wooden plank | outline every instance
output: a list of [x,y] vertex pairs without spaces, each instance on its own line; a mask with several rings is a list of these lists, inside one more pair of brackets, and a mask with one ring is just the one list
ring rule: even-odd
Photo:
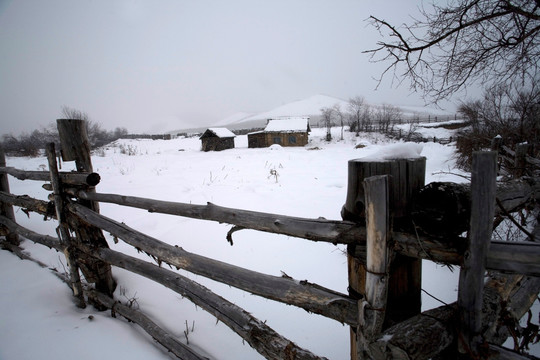
[[78,204],[71,204],[67,207],[71,213],[81,218],[83,222],[99,227],[138,249],[152,255],[158,263],[163,262],[232,286],[266,298],[303,308],[308,311],[328,317],[355,326],[357,325],[357,303],[347,296],[311,283],[283,277],[270,276],[188,252],[180,247],[172,246],[128,227],[126,224],[120,223],[92,211]]
[[357,332],[358,339],[357,344],[357,358],[371,357],[368,344],[382,331],[387,303],[390,263],[392,255],[389,242],[391,234],[390,229],[388,185],[389,176],[373,176],[364,180],[366,224],[367,232],[367,249],[365,295],[365,300],[359,303],[359,324]]
[[366,203],[367,252],[366,269],[366,300],[369,305],[365,307],[365,316],[363,328],[364,336],[370,339],[376,336],[381,332],[385,315],[386,302],[387,300],[389,271],[392,254],[389,241],[391,235],[390,226],[388,195],[388,176],[375,176],[364,180],[364,184]]
[[473,152],[471,188],[471,213],[468,249],[465,252],[459,278],[458,300],[459,320],[459,334],[458,349],[461,354],[466,354],[473,357],[478,356],[482,339],[481,335],[482,315],[482,302],[486,260],[491,237],[495,207],[496,180],[497,170],[497,152],[492,152]]
[[57,119],[57,126],[61,143],[61,149],[62,159],[65,161],[75,161],[77,170],[83,172],[92,172],[92,169],[90,153],[90,145],[87,132],[87,123],[85,120],[73,119]]

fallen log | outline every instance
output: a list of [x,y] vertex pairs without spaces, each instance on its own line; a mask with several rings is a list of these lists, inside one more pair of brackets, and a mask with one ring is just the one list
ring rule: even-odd
[[172,246],[128,227],[111,219],[96,213],[78,204],[71,204],[67,206],[69,212],[83,221],[100,228],[140,250],[154,257],[158,263],[164,262],[173,266],[252,293],[273,300],[300,307],[310,312],[322,315],[350,325],[357,326],[357,302],[348,296],[305,281],[299,281],[284,277],[278,277],[260,273],[188,252],[180,247]]

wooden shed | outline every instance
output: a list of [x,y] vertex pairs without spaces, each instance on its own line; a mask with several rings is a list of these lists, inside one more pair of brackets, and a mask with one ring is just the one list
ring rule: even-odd
[[235,134],[229,130],[225,128],[208,128],[203,134],[200,138],[202,145],[201,150],[206,152],[207,151],[219,151],[236,147],[234,143]]
[[308,142],[308,135],[311,130],[309,123],[309,117],[289,117],[291,118],[273,119],[269,119],[267,125],[264,130],[248,134],[248,147],[253,148],[268,147],[274,144],[278,144],[282,146],[305,146]]

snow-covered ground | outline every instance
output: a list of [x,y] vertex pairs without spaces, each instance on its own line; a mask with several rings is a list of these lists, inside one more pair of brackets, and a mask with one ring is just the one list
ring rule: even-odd
[[[236,148],[220,152],[201,152],[198,138],[182,138],[170,140],[121,140],[96,153],[93,159],[94,170],[102,176],[96,191],[195,204],[214,203],[223,206],[312,218],[340,219],[340,211],[346,196],[348,160],[375,155],[391,143],[383,137],[376,134],[357,137],[346,131],[344,141],[340,141],[340,128],[334,128],[334,142],[324,142],[325,130],[315,128],[310,135],[310,144],[300,148],[247,149],[247,136],[236,137]],[[109,312],[98,312],[91,308],[81,310],[72,305],[69,288],[48,271],[29,261],[22,261],[6,251],[0,251],[0,305],[0,359],[138,359],[167,359],[174,358],[134,325],[120,318],[112,319]],[[181,246],[188,251],[279,277],[283,272],[296,279],[310,281],[343,293],[347,293],[347,271],[344,247],[248,230],[233,233],[234,245],[229,244],[225,237],[230,225],[158,214],[109,204],[101,204],[101,213],[170,244]],[[207,313],[172,291],[136,275],[114,268],[114,275],[119,285],[115,296],[121,300],[136,299],[136,305],[172,334],[212,359],[263,359],[234,333]],[[300,346],[329,359],[347,359],[349,355],[349,327],[294,307],[275,302],[181,271],[185,275],[245,309]],[[426,181],[466,181],[454,167],[454,146],[425,142],[419,152],[427,158]],[[423,289],[446,302],[456,301],[458,273],[425,261],[423,267]],[[65,271],[65,260],[61,254],[25,240],[22,247],[33,256],[58,271]],[[41,216],[16,211],[17,222],[38,232],[55,236],[53,221],[44,222]],[[47,194],[37,182],[19,181],[10,177],[11,192],[46,199]],[[7,158],[8,166],[30,170],[46,169],[46,158]],[[128,245],[109,241],[111,248],[149,260]],[[427,309],[442,305],[423,293],[423,308]],[[74,164],[63,163],[62,170],[73,170]],[[358,143],[366,147],[355,148]]]

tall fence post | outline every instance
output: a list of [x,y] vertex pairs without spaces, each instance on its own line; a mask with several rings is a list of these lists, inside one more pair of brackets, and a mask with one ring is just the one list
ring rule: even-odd
[[74,248],[72,245],[72,241],[67,222],[66,222],[64,206],[65,204],[65,199],[62,193],[62,184],[60,180],[57,165],[55,148],[54,143],[48,144],[46,149],[52,188],[53,190],[55,209],[59,225],[57,229],[57,233],[61,242],[67,245],[65,252],[73,295],[76,300],[76,305],[80,308],[85,308],[86,306],[83,289],[80,278],[79,269],[76,257],[74,254]]
[[[0,214],[15,222],[15,217],[13,207],[14,206],[2,203],[0,205]],[[2,173],[0,176],[0,191],[10,193],[8,178],[8,174]],[[20,240],[18,234],[10,232],[6,228],[6,239],[10,244],[18,246],[20,244]],[[0,145],[0,167],[6,167],[6,161],[4,149]]]
[[517,144],[515,149],[514,172],[514,178],[520,178],[526,175],[527,165],[526,157],[529,148],[529,144],[524,143],[522,144]]
[[[364,179],[378,175],[390,175],[389,182],[390,214],[394,221],[394,226],[410,226],[412,222],[409,218],[412,194],[423,187],[425,183],[425,157],[409,159],[382,160],[378,161],[357,159],[348,162],[348,184],[346,201],[342,211],[343,219],[362,223],[365,222],[365,192],[363,186]],[[421,260],[397,255],[390,266],[390,272],[388,284],[388,298],[383,329],[420,313],[421,309]],[[365,299],[366,277],[366,246],[360,244],[348,245],[348,264],[349,294],[359,300]],[[357,330],[351,327],[351,359],[357,359]]]
[[387,303],[389,268],[392,256],[392,251],[390,247],[390,227],[388,185],[388,176],[374,176],[364,180],[366,224],[366,245],[367,249],[366,270],[365,300],[359,302],[359,325],[357,331],[357,339],[362,345],[357,347],[357,358],[373,357],[368,345],[379,335],[383,327]]
[[459,278],[458,299],[459,323],[458,349],[461,354],[471,358],[478,358],[481,344],[482,305],[486,258],[491,240],[495,207],[497,164],[497,152],[475,152],[473,156],[471,186],[471,215],[467,249],[464,254]]
[[[60,138],[62,158],[65,161],[75,161],[77,171],[92,173],[93,169],[91,161],[90,148],[87,132],[87,124],[85,120],[63,119],[57,119],[57,125]],[[110,296],[113,294],[116,284],[113,278],[110,265],[102,261],[87,257],[83,259],[79,259],[79,265],[87,281],[94,283],[97,290]],[[93,246],[109,248],[101,229],[87,224],[80,221],[71,215],[67,220],[71,228],[75,233],[78,240],[84,243],[89,243]],[[81,204],[88,207],[99,213],[99,207],[97,202],[85,201],[81,200]],[[95,192],[95,187],[87,187],[86,192]]]

